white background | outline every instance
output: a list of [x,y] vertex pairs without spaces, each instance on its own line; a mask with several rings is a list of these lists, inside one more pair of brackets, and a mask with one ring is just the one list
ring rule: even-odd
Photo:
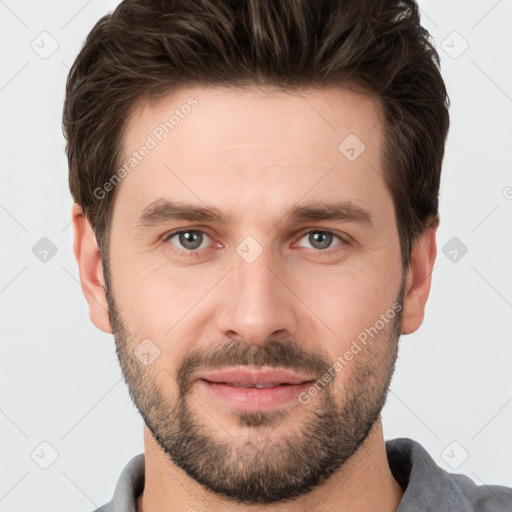
[[[120,471],[134,455],[143,451],[142,421],[129,398],[116,357],[113,337],[97,330],[89,320],[87,305],[79,284],[77,265],[72,251],[71,206],[61,121],[65,82],[69,68],[93,24],[119,2],[110,0],[69,1],[0,0],[1,67],[0,72],[1,131],[0,136],[0,227],[2,234],[0,277],[1,338],[0,351],[0,512],[63,511],[88,512],[110,500]],[[512,0],[422,0],[422,22],[433,37],[442,60],[442,71],[452,103],[450,131],[442,179],[438,259],[424,325],[416,334],[402,337],[397,368],[383,414],[385,438],[409,437],[422,443],[439,465],[450,472],[468,453],[468,458],[454,471],[465,474],[478,483],[512,485],[512,269]],[[55,52],[44,60],[30,46],[44,30],[59,43]],[[49,237],[58,251],[46,264],[36,258],[31,249],[43,237]],[[455,236],[469,248],[467,254],[454,263],[441,250]],[[41,443],[48,442],[58,453],[58,459],[44,470],[30,457],[34,450],[50,458],[51,449]]]

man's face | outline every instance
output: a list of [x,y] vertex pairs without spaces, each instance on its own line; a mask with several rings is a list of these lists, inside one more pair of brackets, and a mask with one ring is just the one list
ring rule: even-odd
[[[303,91],[299,94],[199,87],[176,92],[151,107],[146,106],[130,118],[125,135],[124,156],[127,160],[135,150],[146,154],[121,181],[114,206],[106,284],[110,318],[119,358],[132,398],[162,450],[194,479],[215,493],[245,503],[272,503],[303,494],[339,468],[362,445],[383,408],[397,353],[403,285],[399,242],[392,199],[385,185],[381,159],[382,128],[377,102],[345,90]],[[277,369],[292,372],[302,384],[273,385],[270,389],[240,388],[232,375],[219,380],[211,373],[234,368],[258,372]],[[141,218],[159,200],[215,210],[223,219],[165,217],[177,209],[165,208]],[[306,208],[328,208],[337,205],[339,215],[323,216]],[[179,111],[168,134],[161,124]],[[138,151],[145,144],[150,151]]]

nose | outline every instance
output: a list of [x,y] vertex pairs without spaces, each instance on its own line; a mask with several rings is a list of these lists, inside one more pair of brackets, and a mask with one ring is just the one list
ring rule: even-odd
[[256,260],[250,264],[236,254],[234,258],[234,267],[229,273],[218,294],[219,300],[215,314],[217,327],[219,334],[226,338],[243,341],[249,344],[261,344],[270,338],[275,339],[286,339],[294,336],[297,331],[299,314],[297,308],[300,302],[295,296],[290,286],[290,275],[285,270],[284,265],[274,258],[270,249],[266,249]]

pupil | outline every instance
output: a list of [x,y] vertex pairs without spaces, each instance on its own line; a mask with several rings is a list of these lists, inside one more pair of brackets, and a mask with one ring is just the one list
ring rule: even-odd
[[330,233],[320,232],[316,232],[309,235],[312,237],[314,241],[313,245],[317,244],[317,248],[325,248],[329,247],[331,240],[332,235]]
[[201,243],[197,244],[197,241],[199,238],[198,234],[194,232],[186,232],[180,234],[180,239],[181,237],[180,243],[185,247],[189,249],[195,249],[199,247]]

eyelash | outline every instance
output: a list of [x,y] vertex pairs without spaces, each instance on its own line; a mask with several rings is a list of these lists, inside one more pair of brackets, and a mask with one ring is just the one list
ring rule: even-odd
[[[333,232],[328,230],[314,229],[310,229],[301,233],[297,240],[298,241],[303,238],[303,237],[312,233],[324,233],[331,234],[340,240],[340,243],[332,247],[325,249],[311,249],[319,256],[327,254],[331,254],[332,251],[336,252],[343,249],[344,246],[348,245],[347,240]],[[208,233],[200,229],[190,229],[181,229],[164,235],[163,241],[167,243],[171,238],[182,233],[191,232],[200,233],[209,237]],[[199,256],[202,249],[190,250],[181,250],[174,246],[173,246],[177,252],[187,257],[194,257]]]

